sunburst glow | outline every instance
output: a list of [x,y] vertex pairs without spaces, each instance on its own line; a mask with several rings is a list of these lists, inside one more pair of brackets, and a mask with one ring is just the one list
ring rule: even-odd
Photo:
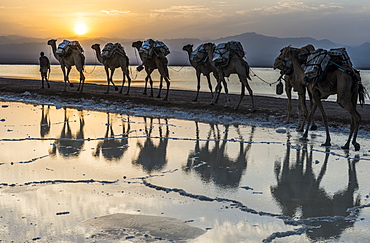
[[87,26],[86,28],[85,24],[81,23],[79,23],[75,26],[75,30],[74,28],[76,34],[78,35],[82,35],[86,33],[87,33]]

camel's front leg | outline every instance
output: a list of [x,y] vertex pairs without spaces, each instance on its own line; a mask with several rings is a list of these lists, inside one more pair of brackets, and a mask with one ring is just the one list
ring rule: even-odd
[[82,93],[84,85],[85,79],[85,77],[83,73],[83,69],[81,69],[79,70],[80,74],[80,81],[77,91],[81,91],[79,92]]
[[130,76],[129,75],[129,71],[127,67],[126,70],[123,68],[122,69],[123,75],[123,79],[121,89],[119,93],[122,93],[123,92],[123,88],[125,83],[125,78],[127,75],[128,84],[127,91],[125,95],[128,95],[130,90],[131,80]]
[[285,92],[287,96],[288,101],[287,108],[287,117],[285,121],[285,124],[288,124],[290,121],[290,119],[292,111],[292,96],[291,92],[292,90],[292,86],[287,82],[285,82]]
[[[200,86],[200,78],[201,72],[198,70],[196,70],[197,84],[197,90],[196,97],[191,101],[196,102],[197,102],[199,94]],[[212,93],[212,90],[211,91]]]
[[110,79],[109,79],[113,86],[116,92],[117,90],[118,92],[118,87],[116,87],[113,81],[113,77],[115,70],[116,69],[109,69],[111,70]]
[[160,98],[161,96],[161,92],[163,85],[163,77],[164,76],[160,75],[160,81],[159,88],[159,92],[157,96],[157,98]]
[[167,85],[167,89],[165,97],[163,100],[167,101],[168,99],[170,84],[170,82],[167,77],[164,77],[165,80]]

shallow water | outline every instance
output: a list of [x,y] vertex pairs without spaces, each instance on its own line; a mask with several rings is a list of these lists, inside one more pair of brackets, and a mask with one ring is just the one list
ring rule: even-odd
[[[251,67],[251,75],[252,81],[248,81],[254,93],[263,95],[276,96],[276,82],[280,75],[278,70],[274,70],[271,68],[259,68]],[[169,75],[171,79],[171,88],[174,89],[191,90],[196,91],[196,81],[195,68],[188,66],[169,66]],[[31,79],[40,79],[39,69],[39,65],[0,65],[0,77],[7,77]],[[106,75],[103,66],[99,64],[97,65],[89,65],[85,67],[86,83],[107,84]],[[137,72],[136,70],[136,66],[130,66],[130,75],[133,81],[131,85],[137,87],[144,87],[145,71]],[[228,84],[229,92],[239,94],[240,92],[240,83],[236,74],[232,74],[228,80]],[[52,65],[51,68],[50,80],[55,81],[63,81],[63,75],[59,65]],[[370,70],[361,70],[361,75],[362,81],[365,87],[370,91]],[[113,79],[117,85],[121,86],[122,77],[122,73],[118,68],[114,74]],[[202,74],[200,89],[202,91],[209,92],[209,90],[206,78]],[[73,82],[79,82],[79,74],[74,67],[70,74],[70,80]],[[158,71],[154,71],[152,76],[154,83],[154,87],[159,87],[159,78]],[[217,83],[211,74],[211,80],[213,88],[214,89]],[[293,91],[293,98],[297,97],[296,93]],[[285,94],[279,97],[286,97]]]
[[[171,118],[156,118],[114,113],[83,110],[49,105],[25,104],[17,102],[3,101],[0,105],[0,204],[1,208],[0,239],[8,241],[22,242],[36,240],[42,242],[61,241],[132,240],[149,240],[172,240],[163,236],[147,235],[139,230],[129,230],[117,229],[112,218],[118,214],[146,215],[175,218],[187,225],[201,228],[205,233],[189,242],[303,242],[326,240],[330,242],[363,242],[370,238],[370,204],[369,200],[370,182],[368,174],[370,170],[370,138],[360,137],[361,151],[354,153],[353,148],[348,152],[340,150],[346,138],[345,134],[332,132],[333,145],[329,150],[320,146],[324,139],[324,133],[320,131],[314,132],[306,145],[299,140],[300,134],[288,128],[255,126],[249,124],[227,125]],[[84,224],[98,218],[101,228]]]

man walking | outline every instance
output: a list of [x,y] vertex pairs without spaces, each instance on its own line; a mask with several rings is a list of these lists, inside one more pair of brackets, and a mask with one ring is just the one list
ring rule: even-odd
[[39,59],[40,67],[40,71],[42,79],[42,89],[44,89],[44,81],[46,81],[49,89],[50,87],[50,85],[48,81],[48,74],[47,76],[48,69],[50,74],[50,64],[49,60],[44,54],[44,52],[41,52],[40,55]]

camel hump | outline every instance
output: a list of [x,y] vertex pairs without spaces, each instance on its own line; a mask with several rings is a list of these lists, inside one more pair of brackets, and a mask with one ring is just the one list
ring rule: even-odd
[[70,53],[71,55],[72,50],[77,50],[83,53],[84,51],[82,47],[78,41],[72,41],[64,40],[63,42],[59,44],[57,49],[56,52],[58,54],[61,56],[68,56]]
[[221,43],[217,45],[214,52],[214,56],[212,60],[214,62],[218,65],[223,66],[227,66],[232,56],[237,56],[241,58],[245,57],[245,53],[244,51],[241,43],[237,41],[230,41],[226,43]]
[[107,43],[103,49],[101,53],[101,56],[104,58],[109,58],[113,56],[113,54],[115,54],[117,53],[123,56],[127,56],[126,55],[125,51],[123,47],[120,43],[114,43],[116,44],[111,43]]
[[143,42],[142,46],[140,47],[139,52],[142,58],[146,59],[144,60],[152,58],[153,54],[159,55],[159,52],[165,56],[167,56],[170,52],[169,48],[167,46],[164,42],[158,40],[148,39],[147,40]]

